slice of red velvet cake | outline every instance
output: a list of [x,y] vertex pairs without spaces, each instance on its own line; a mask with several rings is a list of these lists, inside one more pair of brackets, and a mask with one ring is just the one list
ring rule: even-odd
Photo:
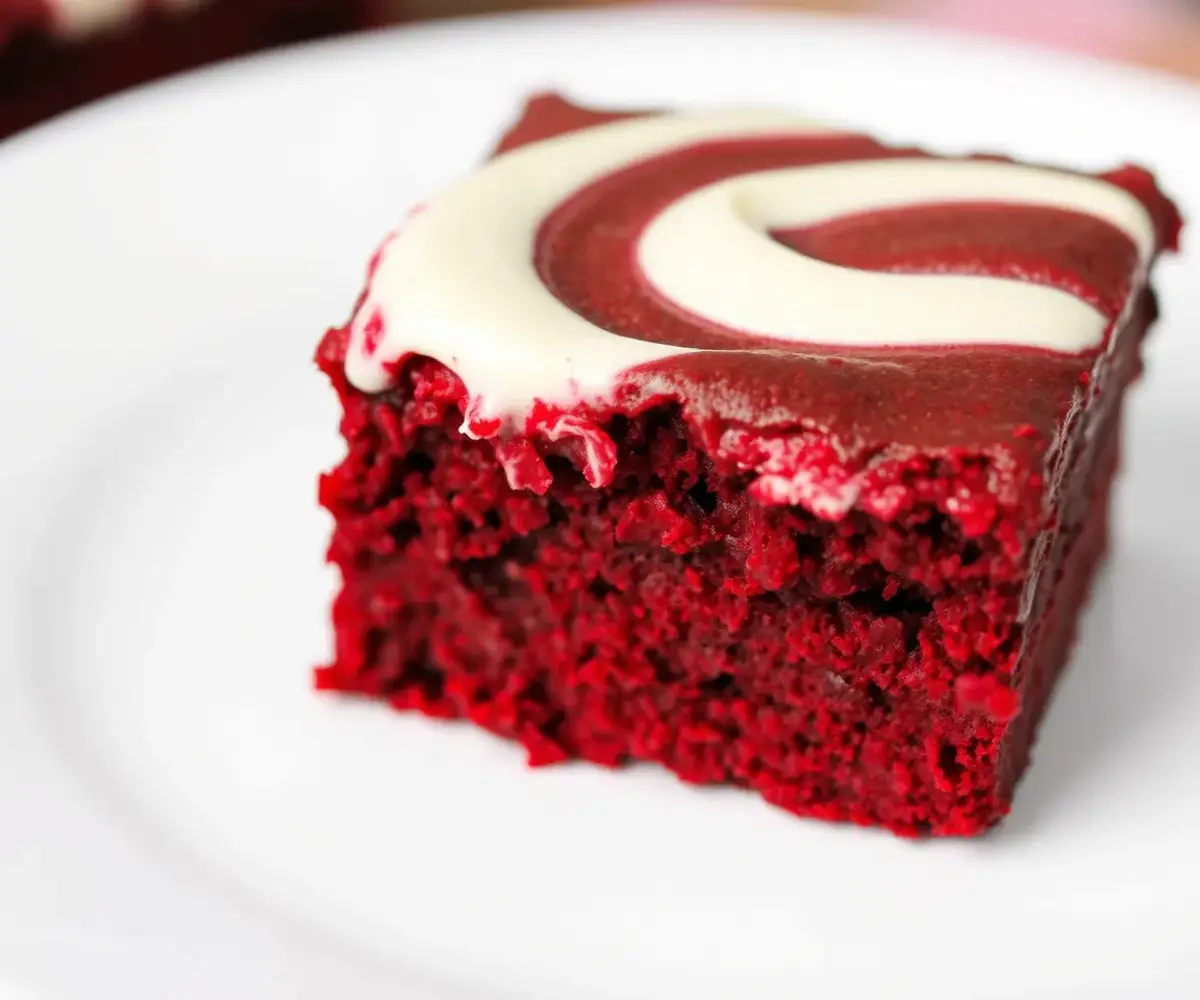
[[321,481],[320,497],[336,524],[329,555],[345,579],[333,612],[337,655],[316,674],[318,687],[385,699],[398,708],[467,719],[526,746],[531,763],[657,761],[691,783],[736,783],[797,814],[883,826],[902,834],[976,835],[1006,814],[1105,545],[1124,391],[1140,372],[1140,344],[1157,311],[1146,274],[1159,252],[1175,247],[1181,220],[1146,172],[1130,166],[1096,177],[988,158],[942,159],[773,111],[619,115],[588,111],[551,96],[534,99],[493,160],[419,209],[379,251],[350,324],[326,335],[318,359],[343,401],[348,457]]
[[362,27],[373,22],[380,0],[0,0],[0,138],[85,102],[173,73],[263,48]]

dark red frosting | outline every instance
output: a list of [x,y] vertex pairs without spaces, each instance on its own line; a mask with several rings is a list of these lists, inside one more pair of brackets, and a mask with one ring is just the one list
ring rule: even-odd
[[[1104,349],[1072,356],[1031,349],[986,347],[854,349],[754,340],[687,313],[660,298],[640,274],[633,251],[638,234],[659,211],[688,191],[736,174],[815,162],[931,155],[919,149],[886,147],[862,135],[705,143],[649,160],[604,178],[573,197],[547,219],[538,237],[536,265],[548,286],[564,303],[597,325],[625,336],[708,349],[637,368],[621,383],[618,407],[627,412],[673,399],[681,403],[692,424],[721,431],[732,425],[816,431],[829,437],[843,456],[896,448],[926,452],[944,449],[993,450],[997,445],[1031,456],[1052,444],[1066,415],[1081,403],[1080,393],[1103,380]],[[1068,290],[1116,321],[1138,269],[1136,250],[1127,235],[1107,223],[1085,215],[1038,207],[976,204],[930,206],[857,215],[806,229],[774,233],[778,240],[817,259],[865,270],[958,273],[1020,278]],[[580,108],[552,94],[535,98],[498,147],[505,150],[630,115]],[[1156,220],[1161,249],[1175,248],[1181,224],[1178,212],[1144,169],[1127,166],[1101,176],[1137,196]],[[1137,340],[1156,311],[1151,294],[1140,288],[1126,327],[1112,335]]]

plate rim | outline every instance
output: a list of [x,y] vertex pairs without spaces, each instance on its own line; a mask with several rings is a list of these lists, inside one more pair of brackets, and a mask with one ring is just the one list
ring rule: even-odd
[[[402,25],[368,35],[321,41],[242,58],[125,92],[59,117],[23,133],[0,146],[0,177],[4,176],[7,161],[28,156],[57,156],[53,146],[72,146],[77,135],[102,127],[102,121],[142,102],[175,99],[163,92],[214,86],[213,79],[245,75],[248,64],[264,72],[282,65],[292,67],[329,57],[327,50],[339,50],[344,54],[366,45],[390,48],[402,37],[406,44],[417,44],[424,38],[493,30],[498,24],[505,31],[521,31],[530,23],[567,26],[574,30],[590,21],[673,20],[680,16],[710,23],[735,22],[742,24],[785,18],[793,21],[821,23],[823,30],[894,34],[893,44],[905,45],[910,37],[919,36],[924,44],[931,44],[930,35],[937,35],[936,48],[946,44],[978,46],[997,57],[1016,51],[1040,62],[1080,64],[1088,72],[1127,75],[1155,86],[1186,92],[1189,100],[1200,100],[1200,85],[1167,73],[1092,58],[984,36],[968,36],[950,28],[939,31],[905,21],[891,20],[872,23],[864,28],[862,18],[832,14],[816,15],[774,9],[746,11],[715,10],[694,3],[663,9],[642,5],[611,9],[541,10],[477,16],[430,24]],[[7,618],[0,614],[0,650],[4,649]],[[7,482],[13,474],[6,462],[0,479]],[[8,382],[0,366],[0,386]],[[0,454],[11,452],[0,441]],[[0,990],[3,986],[4,971],[0,969]],[[159,864],[144,857],[140,863]],[[6,572],[0,568],[0,585]]]

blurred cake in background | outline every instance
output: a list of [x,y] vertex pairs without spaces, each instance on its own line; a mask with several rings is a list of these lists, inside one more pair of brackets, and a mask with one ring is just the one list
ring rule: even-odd
[[[0,0],[0,139],[24,127],[95,98],[175,72],[263,48],[367,26],[453,16],[482,15],[520,10],[616,6],[625,0]],[[1192,77],[1200,76],[1200,0],[691,0],[718,7],[845,14],[903,20],[1009,38],[1157,67]]]
[[77,105],[169,74],[271,46],[342,32],[374,23],[385,15],[380,0],[0,0],[0,138]]

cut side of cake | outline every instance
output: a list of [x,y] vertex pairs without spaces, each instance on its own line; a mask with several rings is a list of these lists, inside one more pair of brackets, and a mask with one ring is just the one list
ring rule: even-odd
[[345,582],[333,608],[335,657],[315,673],[318,688],[381,699],[397,708],[470,721],[525,746],[530,763],[656,761],[688,782],[739,784],[800,815],[885,827],[899,834],[977,835],[1006,815],[1108,540],[1110,487],[1120,464],[1121,399],[1140,373],[1141,344],[1157,313],[1146,276],[1159,253],[1177,246],[1180,217],[1146,171],[1132,166],[1095,176],[989,158],[941,158],[769,109],[637,114],[594,111],[548,94],[532,99],[489,163],[416,210],[378,251],[350,322],[326,334],[317,358],[343,403],[347,457],[321,480],[320,499],[335,521],[329,555]]

